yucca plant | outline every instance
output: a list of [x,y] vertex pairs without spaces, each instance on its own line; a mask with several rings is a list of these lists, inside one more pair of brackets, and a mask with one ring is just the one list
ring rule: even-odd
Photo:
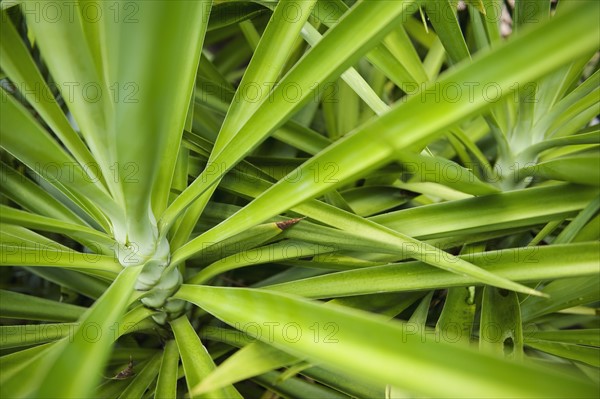
[[0,50],[1,84],[1,255],[0,398],[154,398],[199,397],[206,398],[595,397],[600,389],[599,260],[599,92],[600,1],[430,1],[336,0],[60,1],[2,1]]

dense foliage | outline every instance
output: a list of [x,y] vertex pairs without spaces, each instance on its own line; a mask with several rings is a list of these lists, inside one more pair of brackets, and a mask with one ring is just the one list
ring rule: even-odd
[[600,1],[489,0],[333,0],[59,1],[3,1],[0,24],[1,157],[0,196],[1,282],[0,297],[0,397],[212,398],[595,397],[599,392],[600,210],[600,90]]

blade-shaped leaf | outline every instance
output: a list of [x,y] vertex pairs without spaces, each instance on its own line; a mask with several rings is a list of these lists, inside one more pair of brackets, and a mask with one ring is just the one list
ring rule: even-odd
[[[372,381],[390,383],[426,395],[494,397],[502,396],[539,397],[541,391],[553,396],[562,391],[566,395],[594,396],[595,392],[593,386],[556,374],[523,364],[506,363],[500,359],[484,355],[461,346],[430,342],[424,343],[420,335],[409,335],[401,323],[389,323],[382,319],[366,313],[339,307],[333,307],[304,300],[291,296],[257,290],[184,285],[176,296],[194,303],[232,325],[256,324],[261,328],[265,323],[276,322],[281,328],[276,330],[272,337],[272,345],[298,356],[306,356],[311,360],[321,362],[335,369],[363,376]],[[334,322],[337,328],[333,338],[315,341],[310,326],[321,328],[327,322]],[[433,384],[419,376],[423,372],[439,383]],[[371,359],[368,363],[356,359]],[[365,342],[365,335],[371,338]]]

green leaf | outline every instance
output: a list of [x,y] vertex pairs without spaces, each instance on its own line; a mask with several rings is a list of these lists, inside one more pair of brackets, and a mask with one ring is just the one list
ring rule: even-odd
[[[296,110],[309,101],[310,96],[319,84],[339,75],[351,65],[392,28],[393,22],[399,20],[409,7],[410,3],[370,2],[361,2],[355,7],[314,47],[302,59],[279,83],[270,93],[268,101],[263,101],[262,106],[248,120],[235,136],[236,140],[231,141],[221,149],[217,147],[217,152],[211,156],[212,161],[218,165],[224,162],[227,170],[234,166],[237,162]],[[193,201],[211,186],[221,176],[210,173],[201,174],[170,206],[162,217],[161,225],[163,230],[168,228],[179,214]],[[298,97],[290,102],[286,91],[290,85],[298,88]],[[365,19],[379,20],[379,24],[364,24],[360,22]],[[261,125],[260,130],[254,128]]]
[[424,297],[419,304],[409,319],[408,323],[417,325],[420,328],[425,328],[429,311],[430,306],[434,291],[432,291]]
[[[574,185],[554,185],[545,187],[536,187],[525,190],[518,190],[474,198],[416,207],[373,217],[372,220],[402,233],[423,239],[456,234],[457,231],[472,233],[524,226],[530,226],[575,215],[577,211],[583,210],[597,194],[597,189]],[[490,214],[489,209],[495,209],[494,215]]]
[[211,12],[208,28],[209,31],[215,30],[226,26],[238,23],[244,20],[256,17],[267,12],[264,8],[257,4],[250,2],[231,2],[219,2],[215,3]]
[[550,5],[548,1],[542,0],[521,0],[515,3],[515,10],[514,12],[515,30],[530,25],[539,24],[549,17],[550,13]]
[[282,380],[282,374],[284,374],[273,371],[254,378],[259,384],[267,387],[270,391],[274,392],[283,397],[305,397],[329,399],[349,399],[349,397],[336,391],[323,386],[312,383],[300,378],[293,378]]
[[361,216],[369,216],[383,212],[387,210],[395,208],[406,203],[411,198],[405,192],[398,188],[386,186],[367,186],[348,189],[341,192],[340,195],[351,209],[346,209],[334,203],[331,204],[341,209],[355,213]]
[[[353,107],[357,106],[356,99],[356,94],[378,115],[388,112],[389,106],[381,100],[379,96],[373,91],[371,87],[354,68],[350,68],[341,74],[341,79],[345,81],[346,85],[338,80],[337,85],[325,85],[322,101],[323,108],[333,104],[337,103],[335,116],[337,120],[334,124],[339,125],[349,124],[351,126],[347,128],[340,127],[340,134],[334,134],[333,140],[355,128],[357,120],[349,123],[348,118],[350,113],[356,115],[358,110],[347,109],[344,111],[342,103],[346,102],[350,98],[354,100]],[[321,34],[309,24],[305,24],[302,30],[302,35],[313,48],[322,38]],[[345,90],[349,92],[347,97],[341,93],[337,95],[338,90]],[[341,115],[347,116],[341,119]],[[355,93],[349,90],[352,89]]]
[[33,229],[64,234],[71,237],[76,240],[100,253],[107,253],[107,248],[114,249],[114,242],[109,236],[88,227],[26,212],[2,205],[0,205],[0,221],[3,223],[14,224]]
[[[178,86],[173,89],[173,96],[176,96],[179,103],[176,107],[182,107],[185,99],[190,109],[194,108],[195,91],[193,85],[194,81],[189,74],[196,70],[199,75],[207,64],[202,62],[202,49],[206,31],[211,20],[209,16],[212,12],[212,0],[201,0],[192,6],[194,11],[186,10],[180,10],[184,13],[190,13],[187,17],[192,19],[186,32],[174,33],[179,36],[172,37],[173,42],[177,41],[177,37],[195,37],[194,45],[182,50],[175,55],[171,69],[164,71],[165,84],[173,84],[171,77],[175,74],[185,74],[180,78],[185,80],[185,86]],[[159,217],[168,205],[169,200],[169,187],[175,178],[174,173],[176,169],[176,153],[181,151],[180,146],[182,137],[181,130],[166,124],[164,130],[169,132],[166,141],[166,149],[162,150],[158,147],[158,151],[164,151],[165,159],[168,163],[166,167],[162,164],[158,170],[158,174],[153,190],[152,206],[155,217]],[[179,24],[182,19],[181,14],[174,17],[174,24]],[[171,51],[172,44],[166,40],[164,50]],[[178,65],[181,59],[185,59],[187,65]],[[181,108],[174,108],[180,113],[178,118],[182,118]],[[176,126],[181,127],[181,119],[178,119]],[[202,80],[200,76],[196,76],[196,80]],[[175,7],[164,4],[169,8]],[[144,118],[145,113],[139,115]],[[186,89],[175,90],[181,87]],[[188,178],[184,175],[186,182]],[[149,31],[153,28],[149,26]],[[186,124],[186,129],[190,130]]]
[[[84,170],[42,127],[24,107],[2,89],[2,98],[0,105],[4,116],[0,125],[1,138],[0,145],[6,150],[25,164],[43,179],[53,185],[77,204],[92,217],[99,222],[105,217],[103,212],[110,217],[115,218],[119,216],[120,212],[113,200],[104,189],[97,186]],[[30,146],[32,142],[36,143],[35,147]]]
[[[117,164],[120,195],[116,194],[124,205],[126,220],[112,220],[117,226],[117,240],[123,244],[134,242],[141,256],[152,255],[156,249],[158,234],[151,208],[151,196],[154,184],[158,179],[160,165],[155,159],[163,159],[166,163],[160,176],[163,180],[162,193],[166,193],[171,181],[190,99],[202,48],[202,40],[187,41],[184,45],[173,46],[182,37],[202,38],[206,29],[212,0],[205,0],[196,2],[181,2],[175,7],[166,2],[135,2],[135,23],[126,23],[120,19],[103,18],[100,30],[101,52],[103,59],[104,84],[108,87],[118,87],[123,91],[107,116],[107,135],[112,158]],[[103,3],[103,11],[110,15],[110,4]],[[161,68],[146,67],[160,62]],[[155,26],[162,26],[169,29],[157,30]],[[127,93],[133,93],[133,97],[128,98]],[[166,194],[159,198],[166,201]],[[134,59],[128,56],[135,53]]]
[[585,129],[575,135],[545,140],[534,145],[525,150],[521,155],[525,159],[532,159],[541,152],[556,147],[583,144],[600,144],[600,129],[597,127],[590,127],[592,128]]
[[183,316],[170,322],[174,333],[185,373],[188,389],[191,397],[230,398],[241,398],[240,394],[230,385],[216,391],[211,392],[207,395],[197,395],[193,394],[193,388],[199,384],[208,375],[215,369],[215,365],[186,316]]
[[597,215],[600,208],[600,197],[598,197],[591,201],[588,206],[581,211],[557,237],[553,240],[553,244],[560,244],[573,242],[575,238],[595,215]]
[[526,345],[535,349],[564,358],[583,362],[595,367],[600,367],[600,349],[591,347],[556,342],[552,342],[540,340],[534,341],[526,341]]
[[31,365],[35,365],[36,361],[45,356],[48,352],[56,343],[51,343],[39,345],[9,354],[1,357],[0,362],[2,365],[2,373],[0,373],[0,394],[4,397],[23,397],[32,390],[32,386],[25,387],[19,379],[20,373],[30,373],[33,371]]
[[[212,263],[232,255],[252,249],[260,245],[273,239],[283,232],[282,228],[277,226],[281,223],[267,223],[260,225],[254,227],[227,239],[211,245],[210,243],[194,255],[203,263]],[[172,262],[177,263],[177,258],[174,258]],[[285,223],[280,225],[284,227]]]
[[[435,264],[436,266],[463,274],[470,274],[482,280],[508,288],[526,292],[536,295],[535,291],[503,279],[477,268],[471,264],[445,253],[432,246],[425,244],[406,236],[394,232],[372,222],[367,221],[357,216],[332,207],[327,207],[327,214],[324,214],[322,208],[318,210],[319,219],[346,230],[356,230],[359,226],[364,235],[368,232],[371,239],[380,241],[389,247],[394,247],[403,258],[410,256],[421,258],[426,262]],[[173,254],[173,262],[180,262],[192,256],[196,252],[205,247],[206,243],[211,243],[219,237],[223,239],[235,234],[236,230],[223,233],[219,229],[248,209],[247,206],[225,222],[192,240]],[[301,207],[300,212],[307,213]],[[220,234],[228,234],[224,236]]]
[[177,383],[178,377],[177,372],[177,368],[179,361],[179,354],[175,340],[169,340],[165,346],[158,376],[158,379],[154,396],[157,399],[175,398],[177,394]]
[[158,353],[153,356],[139,373],[135,377],[127,387],[127,388],[123,390],[119,397],[124,399],[129,398],[141,398],[158,374],[162,358],[161,353]]
[[[71,269],[81,271],[94,276],[111,279],[117,276],[121,271],[122,267],[113,257],[96,254],[88,254],[74,251],[74,250],[59,248],[57,243],[26,243],[17,238],[7,242],[3,236],[3,241],[0,246],[2,250],[2,255],[0,258],[0,266],[25,266],[48,267],[60,267],[66,269]],[[0,225],[5,232],[7,225]]]
[[520,311],[519,300],[516,293],[485,286],[483,290],[481,313],[479,341],[479,348],[483,351],[488,351],[499,356],[505,356],[512,359],[521,360],[523,356],[523,332]]
[[[596,273],[586,277],[577,277],[573,275],[566,275],[563,277],[573,277],[560,280],[551,281],[543,287],[542,291],[548,294],[550,299],[539,300],[530,296],[523,302],[521,307],[522,317],[524,321],[529,321],[541,316],[547,314],[572,307],[593,302],[600,300],[600,279],[597,275],[599,262],[596,261]],[[559,249],[562,246],[554,246]],[[538,280],[543,280],[543,277]]]
[[[45,62],[52,75],[53,82],[59,90],[81,133],[94,158],[94,167],[100,168],[102,175],[107,176],[106,182],[112,195],[116,193],[117,181],[108,177],[114,175],[109,167],[115,159],[110,158],[107,131],[107,110],[113,99],[113,94],[100,77],[102,73],[97,62],[99,54],[94,54],[95,49],[90,46],[84,29],[89,25],[95,28],[100,24],[82,16],[82,4],[56,3],[56,11],[62,16],[72,16],[68,18],[59,18],[59,22],[52,18],[40,18],[39,12],[24,13],[32,36],[35,38],[36,45],[43,54],[53,54],[45,58]],[[35,142],[41,145],[37,148],[42,149],[41,142]],[[44,147],[48,150],[54,147]],[[87,197],[98,199],[102,197]]]
[[287,240],[281,241],[283,242],[252,249],[226,257],[208,266],[193,276],[187,281],[191,284],[203,284],[219,274],[239,268],[305,257],[312,257],[338,250],[335,245],[328,245],[305,243],[301,241]]
[[50,324],[26,325],[4,325],[0,326],[0,348],[4,349],[25,346],[29,346],[59,340],[65,337],[69,337],[73,332],[76,325],[73,323],[63,323],[57,324],[54,323]]
[[409,152],[398,152],[396,156],[402,164],[410,173],[414,174],[414,180],[419,181],[425,181],[438,183],[468,194],[479,195],[493,194],[499,192],[498,189],[480,180],[469,170],[451,161],[441,157],[432,157],[413,154]]
[[[316,0],[300,1],[286,0],[280,2],[276,8],[239,85],[218,135],[214,148],[209,157],[208,164],[219,164],[214,158],[238,133],[251,116],[259,109],[264,99],[270,95],[271,88],[275,85],[298,34],[308,18]],[[187,212],[185,217],[175,236],[174,248],[176,249],[185,243],[216,186],[212,189],[203,194]],[[287,17],[287,13],[292,7],[298,13],[296,18],[292,19]]]
[[324,369],[321,367],[313,367],[302,371],[302,374],[319,381],[328,386],[345,393],[352,397],[363,398],[378,398],[383,397],[384,390],[384,386],[365,382],[364,379],[358,378],[354,376],[350,376],[342,372],[334,372]]
[[526,167],[523,171],[523,175],[531,175],[543,178],[596,186],[600,186],[600,173],[597,166],[600,162],[600,158],[598,154],[588,155],[566,157],[539,163],[530,167]]
[[417,52],[405,30],[402,26],[400,26],[389,34],[383,41],[384,45],[412,77],[414,83],[421,84],[429,80],[426,72]]
[[93,299],[99,298],[109,287],[109,283],[105,280],[83,274],[73,270],[58,268],[54,268],[24,267],[28,272],[60,286],[62,286]]
[[[133,285],[141,268],[131,267],[123,270],[111,286],[80,319],[80,325],[69,340],[60,341],[51,351],[52,354],[44,358],[43,374],[38,378],[39,389],[36,395],[40,397],[52,397],[79,398],[88,396],[94,389],[100,378],[100,373],[109,355],[111,346],[114,340],[114,324],[118,321],[128,304]],[[70,379],[61,378],[66,375],[70,375]]]
[[475,291],[474,287],[456,287],[448,289],[443,309],[436,326],[436,332],[443,336],[448,337],[448,341],[463,342],[470,342],[476,309],[476,305],[474,299]]
[[[418,55],[412,50],[406,48],[406,37],[397,37],[389,38],[393,33],[386,38],[384,44],[380,44],[370,51],[366,56],[369,61],[380,70],[395,84],[403,90],[413,89],[417,85],[427,80],[427,76],[422,75],[422,66],[418,65],[419,61]],[[349,9],[348,5],[341,0],[329,0],[325,1],[319,1],[313,12],[313,16],[321,23],[330,28],[334,27]],[[414,8],[414,2],[410,5]],[[403,35],[399,32],[398,36]]]
[[[77,224],[85,224],[85,222],[64,204],[45,191],[38,185],[24,175],[2,162],[0,165],[0,177],[3,183],[0,189],[3,195],[9,198],[27,210],[37,213],[41,215]],[[105,230],[108,231],[107,225]]]
[[425,1],[424,4],[427,15],[443,45],[447,52],[452,63],[457,63],[465,59],[469,59],[470,55],[455,12],[449,0],[442,0],[440,1]]
[[2,308],[0,312],[0,317],[4,318],[66,322],[76,321],[83,313],[86,309],[80,306],[54,301],[47,299],[5,290],[0,290],[0,303],[2,303]]
[[[274,332],[271,344],[295,356],[305,356],[311,361],[319,362],[335,370],[362,376],[371,381],[392,384],[420,394],[435,396],[457,396],[496,397],[500,396],[539,397],[542,391],[550,395],[569,395],[592,396],[596,393],[594,387],[559,374],[551,373],[525,364],[509,363],[497,358],[484,355],[464,347],[442,343],[424,343],[422,335],[409,335],[404,325],[396,322],[390,323],[378,317],[359,311],[315,303],[287,295],[258,290],[184,285],[177,294],[178,298],[191,301],[231,325],[243,326],[254,322],[261,328],[265,323],[276,322],[282,327]],[[336,331],[332,338],[315,341],[312,330],[322,328],[327,323],[333,323]],[[357,362],[356,359],[369,359],[369,362]],[[265,334],[261,334],[260,340],[266,340]],[[437,384],[431,384],[431,379],[436,380]],[[366,342],[364,336],[370,336]]]
[[262,342],[254,342],[245,346],[220,365],[211,373],[197,386],[191,392],[198,394],[206,393],[225,386],[234,383],[295,363],[299,361],[299,359]]
[[[395,107],[385,115],[364,126],[310,160],[301,167],[301,178],[292,182],[287,179],[282,180],[231,218],[208,233],[195,239],[200,241],[211,236],[228,237],[282,211],[290,208],[329,189],[333,186],[383,164],[393,153],[393,149],[417,144],[458,119],[472,114],[488,105],[480,88],[474,88],[474,97],[464,95],[455,103],[428,101],[427,113],[439,114],[440,118],[421,117],[419,110],[423,112],[421,96],[414,96]],[[445,75],[444,80],[437,82],[434,91],[441,90],[447,85],[476,80],[484,85],[492,82],[508,91],[514,82],[541,75],[563,64],[572,56],[584,53],[597,42],[588,29],[579,29],[588,23],[590,29],[597,25],[590,17],[588,7],[573,7],[550,22],[512,41],[512,45],[503,46],[483,56],[468,66],[456,69]],[[451,266],[438,255],[435,265],[463,273],[471,273],[492,284],[519,291],[528,289],[486,273],[466,263],[456,262]],[[531,60],[538,59],[531,54],[525,55],[517,50],[526,43],[536,50],[555,40],[562,53],[553,58],[554,64],[545,63],[533,69]],[[163,223],[168,226],[173,215],[179,214],[178,208],[196,196],[195,191],[202,192],[202,186],[209,186],[217,177],[209,184],[204,173],[179,198],[165,214]],[[339,171],[334,182],[326,181],[314,182],[311,170],[319,170],[333,163]],[[568,35],[554,35],[551,26],[559,23],[569,26],[568,32],[586,40],[578,40],[581,46],[561,45]],[[517,73],[502,70],[496,60],[509,57],[525,67]],[[352,153],[357,151],[370,155],[366,158],[344,157],[343,154]],[[344,22],[353,21],[347,16],[331,32],[342,29]],[[246,125],[253,125],[259,121],[257,112]],[[370,136],[370,131],[377,131],[381,140],[375,141]],[[325,46],[327,38],[337,37],[331,33],[320,42],[320,46]],[[408,237],[402,237],[398,245],[406,245]],[[411,134],[399,135],[395,133],[404,129]],[[221,155],[231,160],[230,154],[222,151]],[[360,9],[355,6],[348,16]],[[247,145],[240,143],[240,148],[248,149]],[[423,257],[422,253],[417,250],[416,256]],[[318,54],[316,46],[311,52]],[[587,16],[588,22],[583,22]]]
[[527,341],[535,342],[537,340],[550,341],[600,347],[600,329],[580,329],[578,330],[549,330],[529,331],[525,337]]
[[[356,270],[346,271],[273,285],[264,288],[314,298],[321,298],[384,292],[419,290],[460,286],[481,285],[476,279],[451,273],[428,266],[420,262],[408,262],[381,266],[367,267]],[[596,243],[506,249],[463,256],[485,269],[514,280],[524,282],[580,276],[589,276],[580,279],[589,292],[576,304],[591,302],[598,294],[598,287],[592,288],[597,279],[589,279],[599,272],[600,244]],[[531,296],[523,307],[523,320],[529,320],[535,316],[547,313],[546,306],[551,311],[566,308],[564,301],[571,301],[579,296],[576,292],[584,292],[570,289],[561,292],[559,287],[567,287],[571,283],[566,280],[557,280],[542,290],[553,299],[541,298],[535,300]]]
[[[90,172],[95,163],[94,158],[84,143],[70,125],[65,115],[60,108],[52,94],[51,90],[44,80],[33,59],[26,48],[7,14],[3,14],[0,26],[2,37],[0,44],[0,67],[7,74],[11,81],[25,97],[29,103],[41,116],[81,166],[87,166],[86,172]],[[102,186],[103,179],[100,170],[94,170],[97,175],[91,175],[89,179],[93,179]]]

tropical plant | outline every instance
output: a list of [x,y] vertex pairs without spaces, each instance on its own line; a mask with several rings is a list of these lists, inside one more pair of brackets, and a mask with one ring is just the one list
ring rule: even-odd
[[0,50],[1,84],[1,254],[0,397],[221,398],[594,397],[600,388],[599,260],[599,93],[600,1],[434,1],[330,0],[66,1],[2,1]]

